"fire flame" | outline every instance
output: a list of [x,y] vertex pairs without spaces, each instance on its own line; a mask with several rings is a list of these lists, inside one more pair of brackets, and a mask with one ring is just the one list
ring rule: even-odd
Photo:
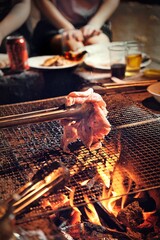
[[84,198],[87,204],[88,205],[84,207],[85,212],[87,216],[90,221],[91,222],[98,225],[101,225],[99,217],[97,212],[93,204],[92,203],[91,204],[87,195],[84,195]]
[[[126,194],[124,194],[124,190],[123,186],[116,189],[111,185],[111,175],[113,168],[111,171],[107,169],[105,170],[102,168],[101,163],[97,165],[97,174],[91,179],[87,179],[78,183],[82,186],[86,186],[90,191],[92,188],[97,182],[98,181],[101,185],[102,183],[102,191],[99,197],[96,196],[96,198],[103,208],[106,209],[106,213],[110,213],[116,217],[119,216],[120,211],[124,208],[126,201],[128,197],[128,192],[131,187],[132,181],[128,181],[128,184],[126,190]],[[75,195],[76,187],[68,188],[70,187],[65,186],[68,191],[69,189],[69,197],[62,194],[61,198],[64,200],[59,204],[52,203],[51,204],[49,200],[45,202],[44,206],[49,206],[53,209],[56,210],[65,204],[66,204],[72,208],[72,210],[69,219],[66,221],[70,224],[73,225],[81,223],[82,219],[82,213],[78,207],[74,205],[74,199]],[[98,225],[102,225],[101,221],[103,221],[100,216],[93,203],[91,203],[90,199],[87,194],[83,194],[85,204],[83,208],[88,219],[91,223]],[[154,223],[151,223],[152,219],[156,219],[154,215],[155,211],[151,212],[147,212],[147,213],[142,210],[143,215],[144,223],[138,225],[139,229],[145,227],[152,225]],[[140,193],[136,195],[135,194],[134,199],[139,198],[141,198]]]

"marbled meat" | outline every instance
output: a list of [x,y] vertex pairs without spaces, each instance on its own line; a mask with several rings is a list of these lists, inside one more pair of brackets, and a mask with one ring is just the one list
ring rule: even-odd
[[106,108],[106,104],[100,94],[94,92],[92,88],[89,88],[88,90],[81,92],[72,92],[67,95],[66,100],[66,106],[71,106],[75,104],[81,104],[92,105],[92,109],[94,109],[88,114],[84,114],[84,116],[79,120],[74,120],[64,119],[60,121],[60,122],[63,127],[63,133],[62,137],[61,144],[62,147],[65,152],[69,152],[69,150],[68,145],[73,142],[77,141],[78,139],[81,140],[86,147],[91,150],[97,149],[101,147],[102,145],[102,141],[106,135],[110,132],[111,128],[111,126],[109,122],[106,117],[108,113],[107,109]]

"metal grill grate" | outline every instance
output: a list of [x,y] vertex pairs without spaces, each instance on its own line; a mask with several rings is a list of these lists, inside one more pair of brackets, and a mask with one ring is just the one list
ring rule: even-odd
[[[119,169],[115,168],[123,175],[128,174],[134,182],[139,181],[136,187],[130,188],[130,193],[132,193],[160,187],[160,130],[160,120],[158,114],[153,114],[143,107],[135,103],[124,95],[118,94],[114,96],[105,96],[104,98],[107,103],[107,107],[109,111],[109,119],[113,129],[106,138],[101,149],[93,151],[92,152],[85,148],[82,143],[78,141],[70,146],[71,154],[65,154],[60,147],[60,141],[62,130],[57,121],[32,124],[10,128],[1,129],[0,142],[1,155],[0,168],[0,186],[3,200],[7,198],[32,178],[37,171],[44,166],[50,167],[51,163],[55,160],[61,161],[66,166],[70,169],[71,178],[67,186],[68,188],[60,189],[58,193],[62,193],[69,197],[70,189],[77,187],[73,203],[77,206],[84,204],[84,194],[97,196],[101,195],[103,184],[94,184],[94,187],[89,187],[80,183],[93,179],[97,173],[112,174],[117,162]],[[58,106],[62,104],[62,98],[59,98],[27,103],[2,106],[0,108],[1,116],[13,114]],[[116,184],[118,190],[122,182],[118,178]],[[54,194],[49,197],[54,200]],[[58,201],[58,194],[56,194],[56,200]],[[117,161],[121,152],[120,160]],[[126,124],[130,124],[128,128]]]

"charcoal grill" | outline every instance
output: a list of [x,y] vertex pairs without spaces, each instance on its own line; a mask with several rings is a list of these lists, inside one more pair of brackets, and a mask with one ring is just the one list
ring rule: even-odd
[[[70,145],[70,154],[64,153],[60,147],[60,141],[62,133],[62,129],[58,121],[54,121],[30,124],[19,126],[0,129],[0,154],[1,158],[0,165],[0,179],[1,199],[6,200],[22,186],[27,182],[31,180],[34,175],[37,171],[45,166],[49,169],[53,161],[59,161],[70,170],[70,180],[65,187],[60,188],[56,193],[52,193],[47,197],[52,201],[57,201],[57,205],[60,200],[59,196],[64,193],[69,199],[71,189],[76,188],[76,193],[74,197],[74,205],[78,207],[84,205],[84,194],[88,195],[92,202],[94,197],[94,202],[98,198],[102,191],[103,185],[99,184],[89,187],[80,183],[93,179],[97,172],[106,172],[106,170],[112,174],[119,160],[121,150],[122,152],[122,166],[124,167],[119,170],[128,174],[130,168],[135,170],[140,179],[140,184],[134,185],[134,183],[128,192],[122,194],[133,194],[137,192],[141,192],[160,188],[160,130],[160,114],[152,112],[140,104],[135,102],[125,94],[118,94],[114,95],[105,95],[103,99],[107,102],[108,115],[112,128],[111,132],[106,136],[101,149],[90,151],[79,141]],[[55,107],[57,107],[64,103],[64,97],[50,99],[9,105],[4,105],[0,106],[0,112],[1,116],[16,114]],[[19,220],[19,224],[40,216],[45,216],[53,212],[42,208],[40,204],[42,200],[41,198],[38,203],[30,206],[26,211],[35,213],[30,218],[24,219],[22,214]],[[122,183],[119,179],[115,182],[117,190]],[[58,211],[66,209],[66,206],[61,206]],[[125,163],[127,166],[127,171],[125,168]],[[128,182],[124,183],[127,187]]]

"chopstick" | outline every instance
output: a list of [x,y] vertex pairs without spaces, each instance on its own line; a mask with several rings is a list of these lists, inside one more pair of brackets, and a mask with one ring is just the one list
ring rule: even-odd
[[[95,91],[96,92],[102,95],[105,94],[112,94],[118,91],[119,92],[125,93],[128,92],[137,92],[137,91],[136,87],[140,87],[141,89],[146,87],[154,83],[158,82],[158,80],[147,80],[143,81],[133,81],[125,83],[125,80],[124,83],[101,83],[103,84],[95,83],[92,87]],[[146,89],[145,90],[146,92]]]
[[130,81],[125,82],[124,80],[124,83],[103,83],[101,86],[107,89],[114,89],[130,87],[141,86],[148,86],[153,83],[157,82],[157,80],[142,80],[140,81],[134,81],[128,82]]
[[0,120],[1,122],[1,120],[5,121],[3,120],[15,119],[21,117],[27,117],[31,115],[31,113],[38,114],[52,112],[52,111],[65,110],[64,106],[63,105],[59,107],[50,108],[46,109],[38,110],[31,112],[22,113],[18,114],[14,114],[1,117]]
[[89,113],[92,109],[92,105],[90,104],[83,104],[83,106],[81,105],[77,105],[73,107],[64,109],[56,108],[45,110],[36,111],[25,113],[20,114],[1,117],[0,122],[0,128],[8,127],[26,124],[33,123],[37,123],[41,122],[50,121],[67,118],[68,119],[81,119],[84,115]]

